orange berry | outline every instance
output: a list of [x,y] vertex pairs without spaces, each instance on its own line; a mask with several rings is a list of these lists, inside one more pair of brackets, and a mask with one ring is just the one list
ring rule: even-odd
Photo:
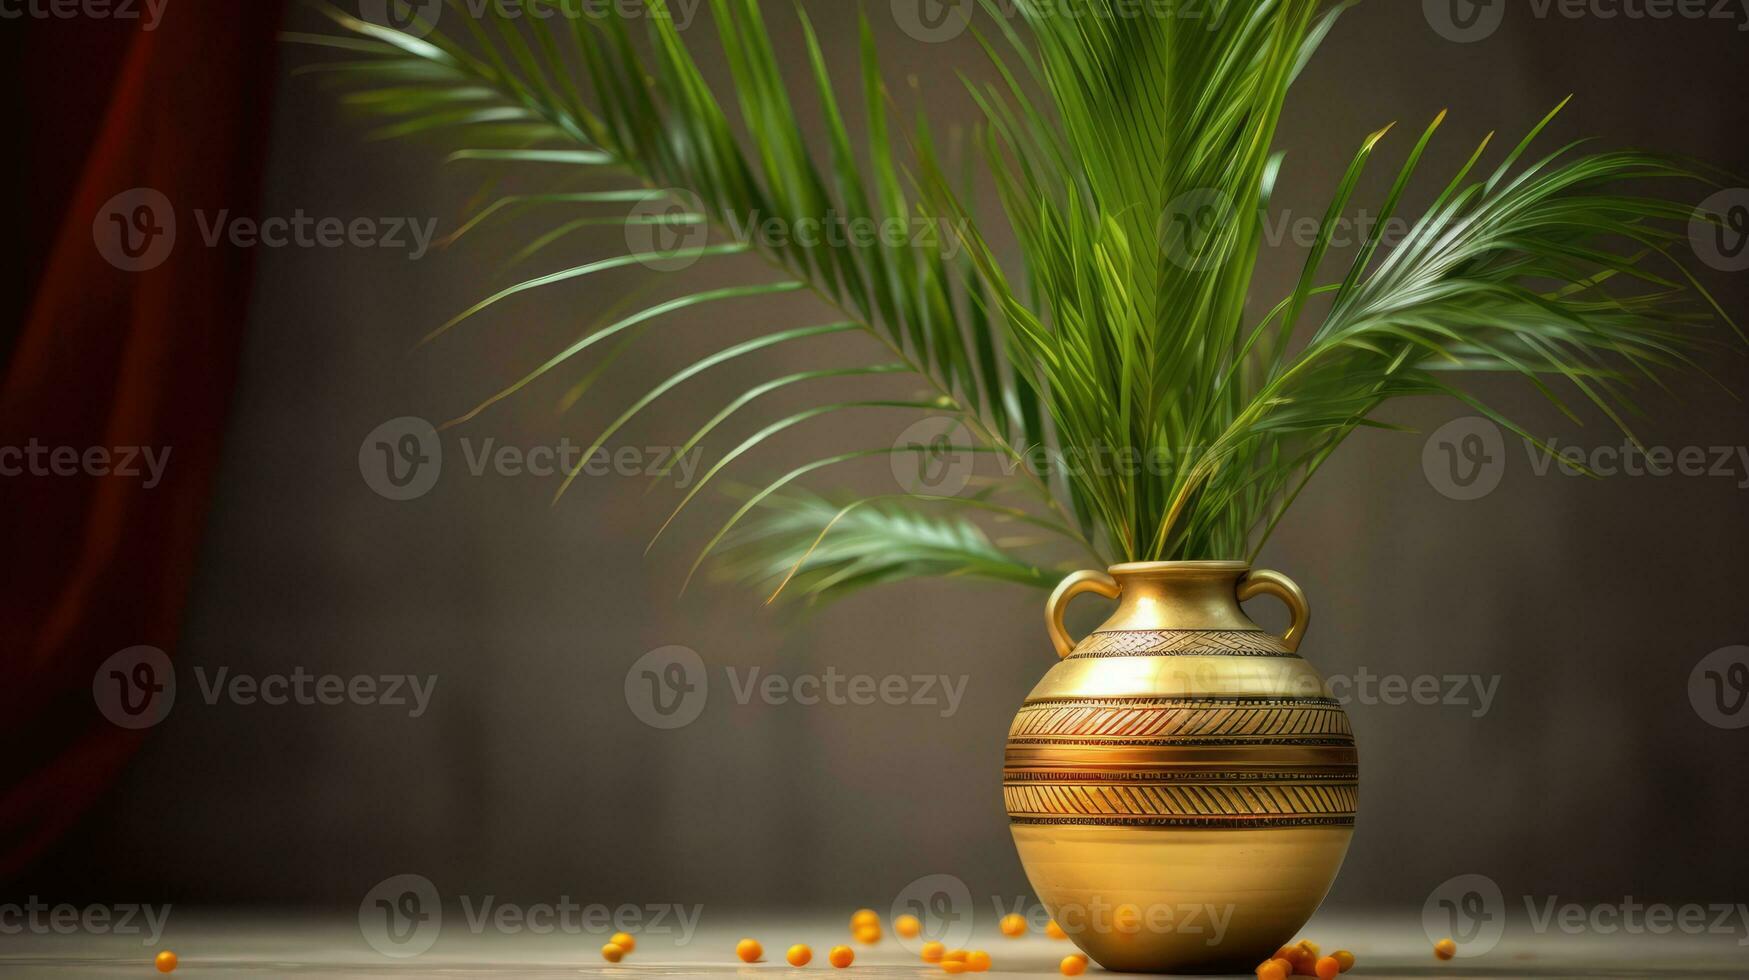
[[786,954],[786,959],[793,967],[804,967],[811,961],[812,954],[810,948],[804,944],[795,944],[790,947]]
[[1321,954],[1321,949],[1319,945],[1308,939],[1301,939],[1297,945],[1301,948],[1306,950],[1315,958]]
[[1063,940],[1068,938],[1067,933],[1052,919],[1047,922],[1045,929],[1046,934],[1052,939]]
[[1024,935],[1028,927],[1025,918],[1018,914],[1012,913],[1002,917],[999,923],[1000,930],[1004,935],[1012,938]]
[[1278,958],[1273,958],[1266,961],[1257,968],[1256,973],[1258,980],[1288,980],[1290,972],[1286,961]]
[[1079,976],[1087,970],[1088,960],[1085,956],[1078,954],[1072,954],[1063,958],[1059,965],[1060,972],[1066,976]]
[[945,972],[951,974],[960,974],[968,971],[968,967],[964,961],[950,960],[944,960],[940,965]]
[[878,926],[880,922],[878,914],[871,909],[861,908],[854,913],[850,921],[852,933],[868,925]]
[[602,956],[607,962],[614,963],[620,962],[625,953],[624,948],[612,942],[603,945],[601,952]]
[[178,967],[178,956],[171,950],[165,950],[158,953],[154,959],[154,965],[159,972],[166,973],[172,972]]
[[991,958],[987,951],[975,950],[968,954],[966,961],[967,969],[971,972],[985,972],[991,968]]
[[902,937],[909,938],[914,938],[921,934],[921,922],[916,916],[909,914],[903,914],[893,919],[893,927],[895,932]]
[[931,941],[925,943],[921,949],[920,956],[924,962],[935,963],[942,963],[946,950],[944,943]]
[[1318,959],[1315,963],[1315,975],[1321,980],[1333,980],[1342,970],[1339,962],[1334,956],[1325,956]]
[[859,942],[865,944],[873,944],[879,942],[882,937],[882,932],[878,924],[866,924],[855,929],[854,938]]
[[737,943],[736,954],[739,959],[747,963],[756,963],[762,958],[763,950],[759,942],[750,938],[744,938]]
[[1347,950],[1337,950],[1332,955],[1338,962],[1341,973],[1345,973],[1352,969],[1355,963],[1355,957],[1353,953]]
[[624,952],[629,953],[635,950],[636,946],[636,942],[634,937],[628,933],[624,932],[617,932],[610,937],[610,943],[621,947]]
[[962,949],[952,949],[945,952],[942,958],[943,962],[965,962],[969,955],[969,951]]
[[1443,960],[1450,960],[1456,955],[1457,947],[1455,942],[1449,938],[1445,938],[1440,940],[1434,944],[1434,951],[1437,958]]
[[828,956],[828,961],[833,967],[841,969],[850,966],[854,959],[854,954],[850,947],[842,945],[831,947]]

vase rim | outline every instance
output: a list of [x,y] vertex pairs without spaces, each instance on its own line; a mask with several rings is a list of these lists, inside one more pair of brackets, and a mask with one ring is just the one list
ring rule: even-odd
[[1158,573],[1179,571],[1190,572],[1239,572],[1248,571],[1251,567],[1249,562],[1237,560],[1186,560],[1184,561],[1156,561],[1119,563],[1109,567],[1108,572],[1113,575],[1129,575]]

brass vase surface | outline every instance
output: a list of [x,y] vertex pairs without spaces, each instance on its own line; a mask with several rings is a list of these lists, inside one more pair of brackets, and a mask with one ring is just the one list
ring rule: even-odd
[[[1308,922],[1333,882],[1352,836],[1357,804],[1358,762],[1349,720],[1316,671],[1296,653],[1310,616],[1302,591],[1284,576],[1236,562],[1130,563],[1072,575],[1057,588],[1047,606],[1047,627],[1061,659],[1030,693],[1011,726],[1006,752],[1004,794],[1016,847],[1035,892],[1059,925],[1101,966],[1116,971],[1163,973],[1251,972]],[[1072,597],[1089,592],[1119,601],[1115,614],[1078,644],[1064,631],[1063,614]],[[1294,620],[1284,636],[1265,631],[1246,616],[1240,603],[1265,594],[1287,604]]]

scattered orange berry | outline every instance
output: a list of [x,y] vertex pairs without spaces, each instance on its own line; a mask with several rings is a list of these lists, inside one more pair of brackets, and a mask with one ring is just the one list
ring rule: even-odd
[[154,965],[159,972],[166,973],[174,972],[178,965],[178,957],[173,951],[165,950],[160,952],[155,956]]
[[737,943],[736,954],[739,959],[747,963],[757,962],[762,958],[763,952],[762,945],[756,940],[749,938],[744,938]]
[[786,956],[787,961],[794,967],[804,967],[811,961],[812,954],[810,948],[804,944],[794,944],[788,950]]
[[946,949],[943,943],[931,941],[924,944],[920,952],[921,959],[925,962],[938,963],[942,962]]
[[855,932],[868,925],[874,925],[878,926],[880,921],[877,913],[871,909],[863,908],[856,911],[850,920],[851,930]]
[[841,969],[850,966],[854,959],[854,954],[850,947],[842,945],[831,947],[828,956],[828,961],[833,967]]
[[601,952],[602,956],[607,962],[614,963],[619,963],[625,954],[625,949],[617,944],[611,942],[603,945]]
[[950,974],[960,974],[968,971],[968,965],[962,960],[943,960],[940,965],[944,971]]
[[987,951],[975,950],[969,953],[965,961],[967,968],[970,972],[984,972],[989,970],[991,966],[991,958]]
[[1347,950],[1337,950],[1332,955],[1338,962],[1341,973],[1345,973],[1352,969],[1355,963],[1355,957],[1353,953]]
[[636,946],[636,941],[634,937],[628,933],[623,932],[617,932],[611,936],[609,942],[614,945],[620,946],[624,952],[629,953],[635,950]]
[[866,924],[857,928],[854,933],[854,937],[858,942],[871,945],[879,942],[882,937],[882,932],[878,924]]
[[909,938],[914,938],[921,934],[921,922],[916,916],[909,914],[903,914],[893,919],[893,927],[895,932],[902,937]]
[[1066,976],[1079,976],[1087,970],[1088,960],[1085,956],[1078,954],[1072,954],[1063,958],[1059,965],[1060,972]]
[[955,949],[947,950],[943,955],[943,962],[965,962],[970,954],[966,949]]
[[1068,938],[1067,933],[1052,919],[1047,922],[1045,929],[1046,934],[1053,939],[1060,940],[1064,940]]
[[1321,953],[1321,949],[1318,944],[1308,939],[1301,939],[1297,945],[1301,948],[1311,953],[1313,957],[1318,957]]
[[1027,926],[1025,918],[1019,914],[1011,913],[1002,917],[999,923],[1000,930],[1004,935],[1012,938],[1022,936],[1026,932]]
[[1455,942],[1449,938],[1445,938],[1440,940],[1434,944],[1434,951],[1437,958],[1441,960],[1450,960],[1456,955],[1457,947]]
[[1315,963],[1315,975],[1321,980],[1332,980],[1342,972],[1340,963],[1334,956],[1325,956],[1318,959]]
[[1256,973],[1258,980],[1288,980],[1291,970],[1287,961],[1279,958],[1273,958],[1266,961],[1257,968]]

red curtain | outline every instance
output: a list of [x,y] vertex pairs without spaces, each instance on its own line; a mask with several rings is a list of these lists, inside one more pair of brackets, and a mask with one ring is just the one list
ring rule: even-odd
[[[54,226],[26,236],[41,274],[0,385],[0,581],[0,786],[0,878],[10,877],[57,838],[98,798],[150,731],[117,727],[98,710],[92,682],[99,665],[122,648],[149,644],[173,654],[219,458],[247,310],[249,255],[241,250],[204,245],[193,222],[194,210],[254,212],[275,78],[274,57],[281,4],[272,0],[175,0],[156,21],[31,24],[26,61],[36,97],[27,157],[43,168],[29,190],[61,204]],[[162,461],[161,479],[149,488],[143,449]],[[166,250],[167,216],[178,227]]]

